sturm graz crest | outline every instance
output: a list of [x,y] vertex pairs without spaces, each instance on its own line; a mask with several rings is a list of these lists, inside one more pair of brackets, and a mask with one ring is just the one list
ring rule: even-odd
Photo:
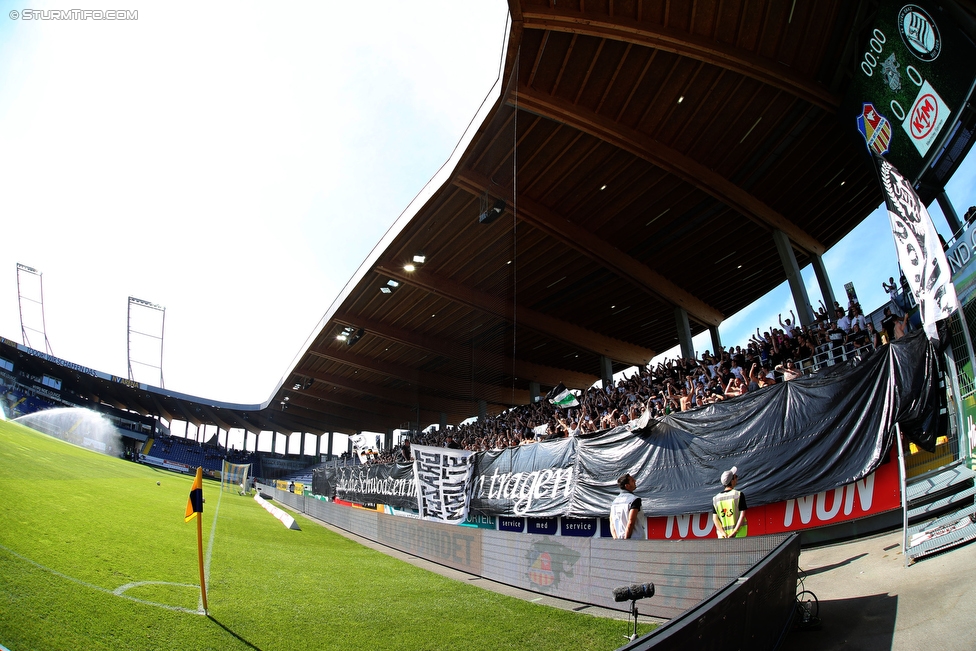
[[882,158],[879,165],[883,187],[889,200],[888,205],[889,209],[897,213],[900,218],[910,224],[918,224],[921,220],[920,201],[909,182],[889,163]]
[[928,62],[935,60],[940,55],[942,44],[941,37],[937,24],[925,10],[915,4],[907,4],[899,11],[898,20],[898,28],[903,41],[911,53],[919,59]]

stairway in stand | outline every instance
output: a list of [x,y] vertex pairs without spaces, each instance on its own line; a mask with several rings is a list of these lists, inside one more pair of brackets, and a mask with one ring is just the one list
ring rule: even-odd
[[909,519],[907,557],[913,562],[925,556],[932,555],[963,544],[976,538],[976,473],[968,468],[962,459],[910,480],[907,488]]

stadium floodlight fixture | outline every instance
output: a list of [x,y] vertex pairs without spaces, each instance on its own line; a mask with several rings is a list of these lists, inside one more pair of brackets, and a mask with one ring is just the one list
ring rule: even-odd
[[424,264],[426,260],[425,254],[421,253],[414,255],[412,259],[413,263],[418,264]]
[[405,271],[410,272],[411,272],[415,271],[416,267],[413,263],[408,263],[403,266]]
[[489,196],[485,195],[482,199],[481,211],[478,220],[480,224],[489,224],[496,220],[501,215],[505,209],[506,203],[504,199],[498,198],[492,203]]
[[391,294],[398,289],[401,283],[397,281],[392,279],[388,279],[384,285],[380,287],[380,291],[384,294]]
[[337,336],[337,340],[344,341],[348,342],[348,341],[356,332],[356,328],[353,326],[345,326],[342,330]]

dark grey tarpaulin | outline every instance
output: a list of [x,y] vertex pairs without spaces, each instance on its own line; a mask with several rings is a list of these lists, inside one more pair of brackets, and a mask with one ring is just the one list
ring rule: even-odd
[[417,496],[413,463],[392,463],[390,464],[361,465],[333,468],[320,468],[313,471],[312,491],[316,494],[332,497],[358,504],[385,504],[401,509],[417,509]]
[[[856,366],[839,365],[823,373],[783,383],[698,410],[670,415],[638,432],[615,431],[579,441],[577,484],[571,509],[574,514],[605,515],[608,494],[616,492],[611,480],[622,470],[634,474],[645,512],[652,515],[710,512],[712,496],[721,490],[720,474],[735,465],[751,507],[810,495],[859,480],[874,471],[888,455],[895,435],[893,427],[897,421],[918,419],[928,408],[936,372],[935,353],[920,330],[882,349]],[[621,458],[618,447],[623,444],[630,453]]]
[[[894,423],[903,423],[903,431],[924,448],[931,449],[939,422],[930,416],[938,411],[938,382],[937,353],[920,330],[881,349],[855,366],[848,364],[693,411],[673,414],[633,432],[625,427],[593,434],[474,455],[474,471],[471,486],[471,512],[497,516],[605,516],[617,491],[616,478],[627,471],[635,476],[644,511],[649,515],[673,515],[711,511],[711,497],[720,490],[720,472],[736,466],[751,507],[810,495],[863,479],[887,459],[895,434]],[[405,465],[316,470],[312,483],[315,492],[362,503],[389,503],[406,508],[410,493],[402,487],[409,471]]]

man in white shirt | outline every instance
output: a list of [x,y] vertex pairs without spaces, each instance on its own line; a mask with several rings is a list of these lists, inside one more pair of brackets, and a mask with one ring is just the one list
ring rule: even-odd
[[636,488],[636,479],[629,474],[625,474],[616,480],[621,492],[614,500],[610,509],[610,518],[611,533],[615,539],[629,539],[637,532],[639,538],[646,537],[641,519],[641,499],[632,493]]
[[849,333],[851,329],[851,320],[843,309],[837,309],[837,327],[844,331],[845,333]]
[[792,319],[786,319],[784,323],[781,313],[779,316],[779,322],[783,330],[785,335],[790,338],[793,338],[794,325],[796,321],[795,316],[792,309],[790,312]]

